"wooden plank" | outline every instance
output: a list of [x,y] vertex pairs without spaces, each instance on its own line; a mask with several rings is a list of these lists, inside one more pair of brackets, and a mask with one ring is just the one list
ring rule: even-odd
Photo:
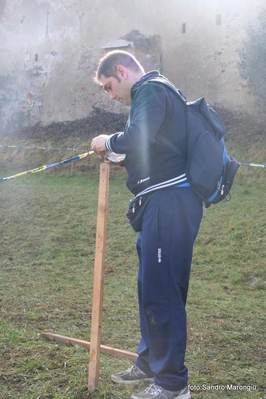
[[101,338],[102,311],[103,301],[103,291],[104,269],[105,258],[107,219],[108,209],[109,180],[110,164],[101,163],[100,168],[98,200],[97,224],[96,233],[96,244],[95,253],[94,274],[92,308],[91,330],[91,334],[90,357],[88,371],[88,390],[93,391],[98,386],[99,374],[99,362]]
[[86,341],[61,335],[47,332],[42,333],[43,337],[50,339],[54,341],[69,345],[80,345],[90,350],[90,357],[88,371],[88,390],[91,391],[95,389],[98,385],[99,375],[99,362],[100,352],[121,358],[126,358],[135,362],[137,358],[137,354],[127,351],[105,346],[100,344],[101,338],[102,309],[103,301],[103,290],[104,268],[105,259],[106,237],[107,224],[108,202],[110,164],[101,164],[100,169],[100,177],[98,199],[97,228],[96,231],[96,245],[94,269],[93,295],[92,304],[91,338],[91,342]]
[[[41,334],[41,335],[46,338],[66,345],[79,345],[84,347],[88,349],[90,349],[91,345],[91,343],[87,341],[79,339],[52,333],[46,332],[45,332]],[[137,354],[135,353],[106,346],[102,345],[100,345],[100,352],[106,354],[120,358],[125,358],[134,361],[136,361],[137,357]]]

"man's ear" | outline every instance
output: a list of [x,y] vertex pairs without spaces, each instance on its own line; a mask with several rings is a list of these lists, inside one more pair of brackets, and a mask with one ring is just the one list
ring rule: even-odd
[[122,65],[118,65],[117,68],[117,76],[122,80],[126,80],[128,76],[128,72],[126,68]]

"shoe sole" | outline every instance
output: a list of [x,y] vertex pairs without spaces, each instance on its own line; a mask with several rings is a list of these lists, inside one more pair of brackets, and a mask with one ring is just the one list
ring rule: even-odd
[[188,392],[180,396],[180,395],[175,398],[176,399],[191,399],[191,395],[189,390]]
[[188,392],[180,396],[180,395],[173,399],[191,399],[191,395],[189,390]]
[[147,382],[153,382],[153,378],[144,378],[132,380],[124,380],[118,377],[111,375],[111,380],[113,383],[120,384],[134,384],[142,382],[142,381]]
[[173,399],[191,399],[191,395],[189,390],[188,392],[187,392],[184,394],[176,396],[177,397]]
[[[179,395],[172,399],[191,399],[191,396],[190,391],[186,392],[185,394]],[[139,398],[138,394],[134,394],[129,398],[132,399],[139,399]]]

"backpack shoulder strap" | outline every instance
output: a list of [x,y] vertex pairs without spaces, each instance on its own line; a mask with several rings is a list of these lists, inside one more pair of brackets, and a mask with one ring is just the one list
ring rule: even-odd
[[[187,101],[185,96],[182,92],[182,91],[178,89],[166,78],[162,76],[158,76],[158,77],[150,79],[146,82],[157,82],[162,84],[169,88],[169,89],[175,93],[184,105],[185,107],[185,112],[186,114],[186,109]],[[176,145],[170,140],[165,136],[159,133],[158,132],[157,136],[160,140],[175,152],[182,157],[184,157],[184,154],[177,145]]]
[[160,83],[164,85],[177,94],[182,103],[186,105],[187,104],[187,100],[185,96],[181,90],[176,88],[172,82],[170,81],[165,77],[161,75],[157,76],[159,77],[152,78],[147,81],[147,83],[150,82],[156,82]]
[[170,140],[165,136],[160,133],[158,133],[157,136],[161,141],[169,147],[175,152],[182,157],[184,157],[184,154],[177,145],[176,145]]

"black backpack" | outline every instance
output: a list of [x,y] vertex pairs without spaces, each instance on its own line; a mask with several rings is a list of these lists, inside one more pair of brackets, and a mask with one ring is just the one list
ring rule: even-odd
[[[176,88],[171,82],[161,75],[160,77],[150,79],[149,82],[157,82],[162,83],[175,92],[185,108],[187,137],[187,167],[186,174],[191,187],[200,201],[204,204],[206,208],[213,204],[217,204],[226,198],[230,200],[230,190],[232,186],[234,178],[240,165],[238,161],[227,153],[223,138],[225,131],[225,127],[221,118],[205,100],[203,97],[192,102],[188,102],[182,92]],[[183,153],[176,145],[163,135],[158,134],[158,138],[175,152],[184,157]]]

